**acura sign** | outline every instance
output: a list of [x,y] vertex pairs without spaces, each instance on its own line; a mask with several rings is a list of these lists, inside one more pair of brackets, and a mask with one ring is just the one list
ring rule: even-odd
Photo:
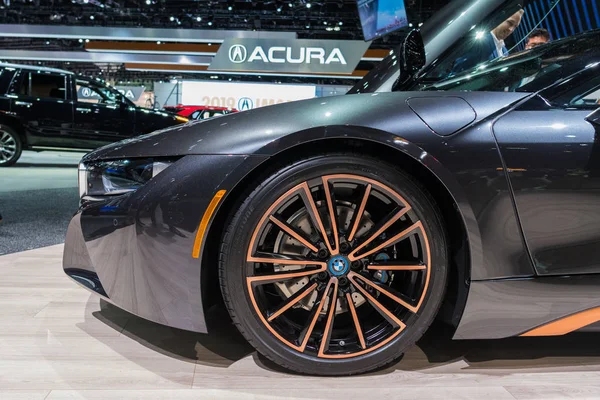
[[312,74],[351,74],[370,45],[362,41],[307,40],[303,39],[294,40],[282,39],[226,39],[220,48],[208,69],[226,71],[303,73]]

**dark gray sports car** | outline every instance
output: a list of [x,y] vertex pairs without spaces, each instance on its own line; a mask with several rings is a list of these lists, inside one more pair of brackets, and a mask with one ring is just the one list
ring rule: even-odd
[[414,31],[383,63],[351,91],[358,94],[283,104],[165,130],[104,147],[84,157],[80,167],[81,206],[69,226],[64,257],[64,271],[77,282],[120,307],[152,321],[187,330],[207,332],[203,310],[222,297],[236,326],[257,350],[284,367],[305,373],[328,375],[360,373],[392,362],[420,338],[436,316],[456,326],[455,339],[561,335],[600,321],[600,111],[600,31],[588,32],[503,57],[457,73],[457,66],[466,62],[455,54],[466,38],[484,32],[515,13],[515,2],[488,0],[454,3],[423,27],[422,36]]

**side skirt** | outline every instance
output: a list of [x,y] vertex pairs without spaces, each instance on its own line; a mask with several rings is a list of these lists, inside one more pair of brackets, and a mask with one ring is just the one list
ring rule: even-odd
[[600,275],[574,275],[576,276],[522,278],[472,282],[463,316],[453,339],[489,339],[516,336],[541,336],[560,335],[592,325],[600,320]]

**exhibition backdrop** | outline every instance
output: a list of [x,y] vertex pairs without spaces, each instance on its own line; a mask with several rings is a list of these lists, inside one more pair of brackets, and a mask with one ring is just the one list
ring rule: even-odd
[[257,84],[243,83],[234,83],[195,81],[183,81],[181,87],[181,99],[183,104],[198,105],[205,105],[222,107],[235,108],[241,111],[287,102],[312,98],[316,96],[316,86],[312,85]]

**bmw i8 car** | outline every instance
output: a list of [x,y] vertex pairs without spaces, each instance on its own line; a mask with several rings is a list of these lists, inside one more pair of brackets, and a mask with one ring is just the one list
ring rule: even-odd
[[67,276],[115,305],[159,324],[206,333],[205,308],[222,298],[236,327],[261,354],[290,370],[319,375],[345,375],[368,371],[392,362],[419,339],[437,317],[455,326],[454,339],[491,339],[518,336],[562,335],[600,322],[600,49],[600,31],[586,32],[482,64],[458,74],[448,67],[444,80],[430,79],[454,50],[441,41],[458,40],[472,30],[473,18],[483,25],[504,1],[487,0],[445,9],[454,24],[425,24],[421,35],[415,31],[348,95],[283,104],[188,124],[109,145],[84,156],[79,168],[81,206],[68,227],[63,264]]

